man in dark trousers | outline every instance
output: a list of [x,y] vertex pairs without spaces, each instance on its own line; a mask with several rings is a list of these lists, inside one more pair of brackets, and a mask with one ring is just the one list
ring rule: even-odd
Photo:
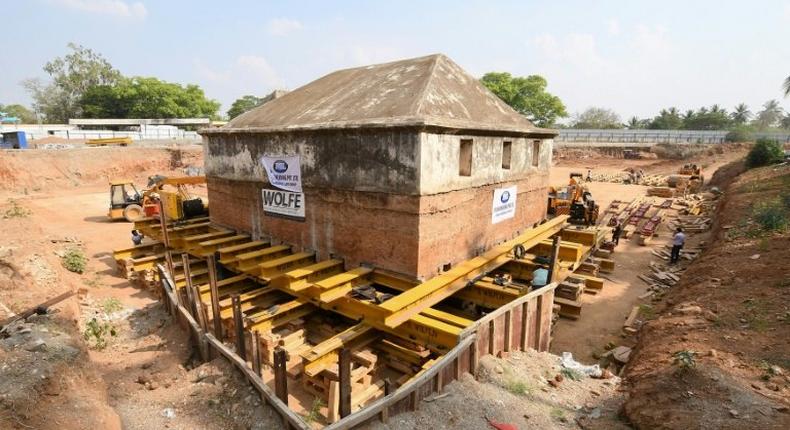
[[620,222],[618,221],[615,225],[612,232],[612,241],[615,245],[616,247],[619,243],[619,238],[622,232],[622,228]]
[[670,264],[674,264],[678,262],[679,258],[680,252],[684,245],[685,244],[686,236],[683,232],[682,228],[678,227],[676,231],[673,236],[672,248],[671,253]]
[[133,230],[132,231],[132,241],[135,246],[139,245],[142,243],[144,236],[142,233],[135,229]]

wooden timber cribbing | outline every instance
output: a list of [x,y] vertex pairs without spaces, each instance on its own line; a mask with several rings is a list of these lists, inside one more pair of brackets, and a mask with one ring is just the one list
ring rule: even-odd
[[459,344],[438,360],[433,366],[416,376],[393,393],[375,401],[362,409],[325,428],[325,430],[343,430],[350,429],[376,418],[386,421],[389,417],[399,413],[418,409],[421,400],[439,391],[451,381],[459,379],[464,372],[476,375],[479,358],[486,355],[496,355],[502,352],[523,351],[529,348],[545,351],[549,348],[554,289],[559,285],[554,283],[516,299],[483,317],[461,333]]
[[[549,349],[554,291],[558,284],[553,283],[518,298],[488,314],[460,333],[458,344],[439,359],[432,366],[418,374],[401,387],[325,428],[331,430],[352,429],[371,420],[378,419],[386,422],[390,416],[418,409],[421,401],[435,393],[441,392],[444,386],[466,373],[476,375],[480,357],[530,349],[545,351]],[[267,403],[278,412],[287,428],[303,430],[311,430],[311,426],[285,404],[244,359],[214,336],[206,332],[177,297],[172,278],[165,267],[159,263],[158,268],[166,304],[171,313],[177,316],[180,323],[188,327],[199,348],[204,361],[218,353],[234,364]]]

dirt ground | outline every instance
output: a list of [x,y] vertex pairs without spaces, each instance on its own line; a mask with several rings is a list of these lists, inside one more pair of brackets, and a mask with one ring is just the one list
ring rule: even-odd
[[[701,257],[691,264],[679,283],[666,297],[655,318],[642,329],[637,346],[625,373],[631,394],[624,407],[626,415],[638,428],[673,429],[785,429],[790,428],[790,311],[786,291],[790,283],[790,232],[786,230],[768,231],[765,222],[756,217],[755,209],[770,204],[787,214],[790,210],[790,165],[751,170],[739,176],[726,189],[713,228],[707,235],[710,246]],[[717,178],[724,183],[739,171],[736,166],[725,169],[729,178]]]
[[[254,429],[278,428],[281,422],[228,363],[221,359],[199,365],[182,329],[174,322],[152,294],[134,287],[117,275],[111,250],[131,245],[129,223],[107,221],[108,195],[107,177],[134,178],[140,187],[151,174],[183,175],[183,169],[202,164],[202,152],[193,148],[175,157],[171,149],[94,148],[90,149],[27,152],[28,158],[18,152],[0,152],[0,171],[15,173],[0,193],[0,320],[67,290],[87,289],[87,296],[71,298],[54,307],[55,314],[35,316],[12,326],[0,345],[0,428],[75,429],[223,428]],[[71,273],[62,266],[60,255],[70,249],[79,249],[88,259],[83,274]],[[95,318],[94,332],[99,335],[84,336]]]
[[[183,174],[184,169],[203,165],[199,148],[180,150],[128,148],[98,148],[31,152],[29,160],[13,152],[0,153],[0,319],[70,289],[87,288],[87,297],[74,297],[55,307],[56,314],[32,317],[10,328],[0,347],[0,428],[78,429],[87,428],[221,428],[258,429],[281,428],[280,421],[223,359],[199,365],[183,330],[174,323],[150,293],[133,287],[116,273],[110,250],[130,245],[129,224],[106,221],[108,177],[129,177],[142,186],[146,177],[154,173]],[[671,407],[696,408],[683,397],[699,391],[655,374],[671,365],[670,352],[674,352],[682,338],[694,333],[697,351],[729,351],[733,343],[762,336],[739,353],[719,353],[720,370],[700,366],[698,380],[723,381],[733,372],[760,387],[738,397],[730,407],[738,409],[738,425],[761,413],[763,428],[771,428],[781,410],[764,399],[788,393],[783,384],[779,395],[766,384],[787,383],[787,325],[769,325],[760,332],[735,323],[718,343],[709,347],[701,340],[713,338],[705,331],[698,333],[671,321],[663,325],[651,325],[639,339],[636,362],[626,372],[632,391],[630,399],[618,379],[565,379],[557,388],[547,383],[559,373],[558,356],[529,352],[504,358],[484,357],[478,383],[468,377],[445,388],[448,395],[423,404],[417,412],[394,417],[388,425],[376,424],[373,428],[487,428],[486,419],[514,424],[518,428],[629,428],[621,407],[626,402],[629,419],[640,428],[682,428],[689,422],[666,419],[684,415]],[[571,352],[580,363],[591,364],[607,343],[637,345],[637,338],[622,338],[622,323],[647,286],[636,275],[643,273],[653,257],[650,250],[669,239],[663,230],[648,248],[624,240],[613,255],[617,266],[598,296],[586,296],[580,321],[560,320],[555,328],[552,353]],[[565,184],[571,171],[615,173],[630,165],[651,173],[670,174],[689,160],[621,160],[587,153],[558,159],[551,176],[552,184]],[[614,199],[630,200],[647,192],[643,186],[593,182],[588,186],[603,209]],[[747,253],[776,254],[787,242],[758,240],[748,245],[731,244],[735,257],[723,267],[732,268],[742,264],[741,245]],[[719,167],[745,154],[745,148],[734,148],[722,154],[703,152],[692,160],[705,167],[708,178]],[[84,274],[71,273],[62,267],[61,254],[76,247],[89,258]],[[646,414],[660,384],[667,384],[666,415]],[[788,310],[755,294],[759,310],[765,303],[767,315]],[[734,321],[751,318],[735,299],[731,304]],[[727,405],[733,398],[712,389],[705,393]],[[94,317],[101,336],[82,336]],[[785,373],[761,380],[772,364]],[[766,271],[769,259],[763,257],[749,266]],[[738,285],[756,274],[732,275]],[[753,194],[737,204],[743,209]],[[774,347],[769,339],[785,339]],[[713,421],[726,427],[731,421]],[[723,185],[728,179],[713,178]]]
[[[664,226],[649,246],[641,246],[630,240],[621,240],[612,257],[616,266],[615,272],[604,276],[607,281],[601,293],[583,296],[582,318],[577,321],[560,319],[556,325],[551,347],[551,351],[557,354],[567,351],[572,353],[578,360],[589,363],[598,362],[592,355],[603,353],[605,345],[611,342],[617,344],[624,343],[621,337],[622,325],[633,307],[643,301],[637,298],[646,292],[648,286],[636,276],[644,272],[650,261],[656,258],[650,253],[653,248],[663,246],[672,237]],[[706,176],[710,178],[717,169],[745,155],[746,149],[739,146],[734,146],[723,154],[703,152],[700,156],[685,160],[668,160],[652,158],[637,160],[627,160],[601,156],[589,152],[583,157],[574,152],[574,159],[555,157],[558,163],[551,170],[551,183],[556,185],[567,184],[570,172],[579,172],[586,175],[589,168],[595,174],[613,174],[621,172],[627,167],[641,168],[648,174],[674,174],[681,165],[688,163],[696,163],[704,167]],[[637,185],[627,185],[615,183],[592,182],[587,184],[602,212],[613,200],[630,201],[645,194],[648,187]]]

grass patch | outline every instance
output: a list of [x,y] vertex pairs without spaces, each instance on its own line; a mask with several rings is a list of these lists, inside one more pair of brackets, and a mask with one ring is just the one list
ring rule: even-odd
[[61,258],[62,265],[68,270],[72,272],[81,274],[84,273],[87,263],[87,258],[82,250],[78,248],[71,248],[65,252]]
[[579,381],[583,378],[583,374],[580,372],[576,370],[568,368],[564,368],[560,370],[560,372],[563,376],[574,381]]
[[92,318],[86,325],[83,336],[89,347],[99,350],[103,350],[108,345],[108,336],[113,337],[117,335],[115,327],[106,322],[100,323],[96,318]]
[[123,309],[123,306],[119,299],[115,298],[107,298],[102,302],[101,307],[106,314],[111,314],[119,311]]
[[326,406],[323,400],[319,398],[315,398],[310,409],[306,414],[302,414],[304,421],[308,424],[318,421],[321,417],[320,411],[322,407]]
[[550,414],[551,418],[555,419],[556,420],[564,421],[566,420],[565,416],[565,412],[561,409],[555,407],[551,409]]
[[83,280],[83,284],[87,286],[92,288],[96,288],[100,287],[101,283],[100,282],[100,277],[99,275],[95,273],[93,277],[89,279],[85,279]]
[[765,232],[782,231],[786,229],[788,224],[787,209],[782,201],[779,198],[758,204],[753,211],[753,217]]
[[640,304],[639,307],[639,315],[641,315],[646,319],[653,319],[655,316],[655,310],[653,306],[648,304]]
[[8,203],[11,207],[4,211],[3,216],[4,219],[17,218],[25,218],[31,215],[32,211],[28,209],[18,205],[17,201],[9,198]]
[[532,394],[533,387],[524,382],[520,381],[511,380],[504,383],[504,388],[511,393],[516,395],[523,396]]

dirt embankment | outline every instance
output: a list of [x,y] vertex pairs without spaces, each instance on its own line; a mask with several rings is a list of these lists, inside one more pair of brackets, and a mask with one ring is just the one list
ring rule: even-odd
[[0,151],[0,191],[21,194],[41,192],[46,193],[62,189],[72,189],[82,186],[106,186],[108,180],[118,178],[135,180],[137,184],[144,185],[147,177],[153,174],[183,174],[183,169],[190,166],[203,167],[202,147],[196,145],[176,148],[136,148],[130,147],[120,148],[112,147],[82,148],[53,150]]
[[[790,233],[787,228],[770,231],[766,226],[790,213],[790,167],[765,168],[748,171],[732,179],[743,167],[733,163],[722,170],[713,181],[726,190],[708,241],[709,247],[686,271],[678,286],[671,290],[658,317],[643,328],[625,374],[630,391],[625,407],[626,416],[638,429],[790,429],[790,307],[787,297],[790,287]],[[773,212],[764,210],[770,206]]]

